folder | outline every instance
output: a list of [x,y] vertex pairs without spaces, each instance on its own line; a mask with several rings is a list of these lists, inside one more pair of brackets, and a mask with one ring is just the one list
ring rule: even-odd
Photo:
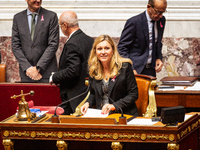
[[170,85],[177,86],[175,85],[180,86],[191,86],[195,84],[199,79],[198,77],[189,77],[183,76],[179,76],[177,77],[165,77],[160,80],[162,83],[162,85]]

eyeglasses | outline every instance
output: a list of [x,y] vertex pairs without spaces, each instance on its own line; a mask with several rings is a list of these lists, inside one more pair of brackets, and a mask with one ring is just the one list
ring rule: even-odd
[[152,5],[151,7],[153,8],[157,15],[160,15],[166,12],[167,12],[167,10],[163,11],[160,11],[156,10]]
[[60,24],[58,24],[60,28],[64,23]]

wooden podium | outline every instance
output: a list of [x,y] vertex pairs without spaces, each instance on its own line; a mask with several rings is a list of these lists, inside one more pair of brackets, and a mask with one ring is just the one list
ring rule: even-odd
[[[3,145],[12,148],[13,146],[15,150],[36,150],[34,149],[41,150],[40,149],[44,150],[49,149],[54,150],[63,148],[64,149],[75,149],[88,150],[93,149],[97,150],[106,149],[122,149],[127,150],[140,149],[145,150],[150,147],[153,149],[157,149],[168,150],[166,149],[186,150],[190,149],[195,150],[199,149],[199,133],[200,119],[199,114],[193,113],[193,116],[177,126],[166,126],[159,122],[153,125],[130,125],[108,124],[76,124],[72,122],[70,123],[51,123],[51,115],[47,114],[47,117],[35,123],[19,122],[14,122],[15,116],[12,116],[0,122],[1,136],[5,145]],[[60,119],[64,118],[67,116],[61,115]],[[97,123],[99,121],[95,118]]]

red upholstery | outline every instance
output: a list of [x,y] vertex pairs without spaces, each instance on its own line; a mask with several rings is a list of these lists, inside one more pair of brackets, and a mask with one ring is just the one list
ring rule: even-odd
[[[57,106],[34,106],[34,102],[31,100],[32,101],[28,101],[29,108],[34,109],[40,109],[40,111],[49,111],[46,113],[50,114],[54,114],[56,107]],[[56,111],[56,114],[59,115],[63,114],[64,113],[64,109],[60,107],[58,107]],[[18,107],[17,108],[18,110]]]

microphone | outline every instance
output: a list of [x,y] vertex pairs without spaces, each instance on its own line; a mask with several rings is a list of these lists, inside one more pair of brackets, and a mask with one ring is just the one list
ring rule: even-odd
[[127,125],[127,119],[123,114],[123,109],[122,111],[121,107],[118,106],[112,98],[110,98],[110,95],[109,97],[107,93],[108,98],[114,103],[115,103],[115,104],[119,109],[121,113],[121,117],[119,117],[119,124]]
[[60,104],[56,106],[54,114],[51,119],[51,123],[60,123],[59,118],[59,117],[56,113],[56,111],[58,107],[71,101],[85,94],[89,91],[90,84],[89,83],[87,90],[84,92],[66,101],[61,103],[62,104]]

